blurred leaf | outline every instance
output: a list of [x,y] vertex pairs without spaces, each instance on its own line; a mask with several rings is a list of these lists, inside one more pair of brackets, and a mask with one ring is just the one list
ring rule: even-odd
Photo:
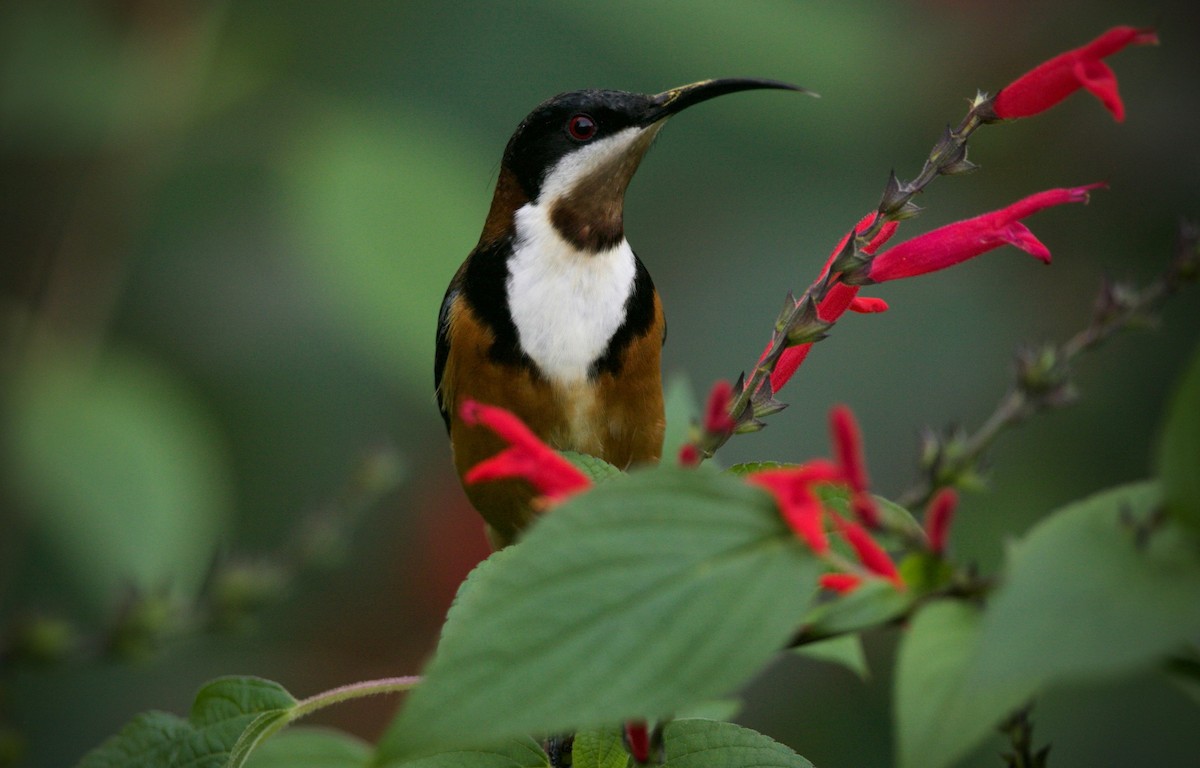
[[813,607],[805,616],[802,630],[805,636],[817,638],[854,632],[879,626],[902,614],[909,609],[916,596],[910,591],[899,591],[889,582],[877,578],[865,581],[852,592],[834,597]]
[[283,716],[296,704],[295,699],[277,683],[253,677],[226,677],[209,682],[198,692],[187,720],[163,712],[149,712],[137,716],[116,735],[84,757],[76,768],[174,768],[185,764],[191,768],[225,768],[233,747],[247,727],[261,716]]
[[690,380],[685,374],[677,373],[670,376],[664,392],[664,404],[666,424],[663,447],[661,455],[666,462],[675,462],[681,447],[689,440],[694,423],[697,418],[699,406]]
[[856,634],[845,634],[817,642],[802,645],[795,648],[795,653],[815,660],[834,664],[846,668],[865,681],[870,675],[860,636]]
[[634,473],[622,482],[604,484],[575,497],[538,522],[523,541],[499,554],[461,593],[447,619],[436,657],[383,741],[395,753],[441,744],[486,743],[515,734],[559,732],[633,718],[657,716],[729,691],[753,675],[783,645],[814,592],[819,566],[809,552],[797,544],[766,494],[723,475],[665,467]]
[[575,467],[581,471],[594,483],[602,482],[622,475],[621,470],[598,457],[573,451],[563,451],[562,455],[570,461]]
[[789,748],[755,731],[730,723],[711,720],[676,720],[667,724],[664,734],[664,747],[667,759],[664,768],[744,768],[749,765],[758,768],[812,768],[812,764]]
[[940,768],[951,764],[987,735],[1002,718],[1022,703],[1034,691],[1005,685],[981,688],[967,683],[979,638],[981,616],[978,608],[966,602],[944,600],[927,605],[913,618],[900,644],[893,692],[896,741],[900,768]]
[[618,728],[606,728],[608,729],[581,731],[575,735],[572,748],[572,768],[627,768],[633,764],[631,756],[626,748],[621,734]]
[[281,159],[289,194],[288,221],[319,297],[335,304],[332,319],[343,322],[345,337],[413,393],[427,396],[432,387],[432,365],[436,320],[443,294],[455,270],[473,248],[482,226],[497,158],[472,155],[470,141],[454,135],[442,121],[403,110],[347,107],[298,125],[292,147]]
[[731,721],[740,713],[743,707],[743,700],[735,698],[726,698],[724,699],[717,699],[682,708],[676,713],[676,719],[699,719]]
[[1153,663],[1200,634],[1200,561],[1186,534],[1171,522],[1155,524],[1154,512],[1162,498],[1155,482],[1119,487],[1062,508],[1033,528],[1009,553],[1003,584],[990,598],[984,613],[966,604],[943,601],[924,608],[912,623],[899,651],[896,694],[897,732],[902,766],[945,766],[964,754],[1015,708],[1052,683],[1111,676]]
[[111,601],[129,580],[149,591],[169,584],[176,589],[193,590],[202,578],[227,510],[225,467],[210,425],[176,380],[162,371],[132,356],[111,354],[94,366],[65,354],[33,364],[19,373],[6,408],[9,426],[5,439],[14,468],[13,482],[36,515],[34,520],[96,602]]
[[331,729],[308,727],[294,727],[282,732],[262,744],[245,764],[247,768],[367,768],[374,765],[374,750],[370,745],[351,735]]
[[549,761],[538,743],[527,737],[518,737],[497,745],[466,749],[455,747],[432,753],[400,759],[385,741],[380,744],[379,753],[374,764],[383,768],[548,768]]
[[1158,455],[1158,470],[1162,483],[1164,499],[1169,512],[1196,534],[1200,534],[1200,350],[1198,350],[1175,395],[1168,413]]
[[1162,502],[1158,484],[1149,482],[1119,487],[1062,508],[1033,528],[1010,552],[1004,583],[989,601],[981,628],[979,661],[971,677],[971,685],[985,688],[1018,680],[1035,687],[1056,680],[1109,676],[1147,665],[1200,635],[1200,560],[1192,540],[1169,518],[1157,527],[1137,528],[1154,524],[1148,519]]
[[724,471],[732,476],[742,477],[755,473],[780,469],[795,468],[798,464],[774,461],[757,461],[753,462],[745,462],[734,465]]

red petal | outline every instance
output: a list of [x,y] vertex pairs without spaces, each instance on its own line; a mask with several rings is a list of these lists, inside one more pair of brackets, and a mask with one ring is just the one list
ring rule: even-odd
[[928,506],[925,518],[925,527],[929,542],[929,548],[935,554],[941,555],[944,551],[947,542],[949,529],[954,516],[958,501],[957,493],[952,488],[944,488],[937,493]]
[[828,539],[823,526],[824,510],[812,487],[818,483],[845,482],[841,471],[831,463],[823,460],[815,460],[795,468],[767,470],[749,475],[746,481],[764,488],[772,494],[784,520],[805,542],[816,554],[825,554],[829,548]]
[[848,307],[849,311],[865,314],[880,313],[887,311],[889,307],[885,300],[875,297],[864,297],[858,296],[853,299]]
[[841,573],[824,573],[819,578],[819,585],[823,588],[840,594],[844,594],[852,591],[862,584],[862,579],[856,575]]
[[1094,184],[1079,187],[1053,189],[1031,195],[1005,208],[944,226],[887,249],[873,260],[868,276],[877,283],[925,274],[955,265],[1005,244],[1013,244],[1045,262],[1050,258],[1049,250],[1017,221],[1050,206],[1087,201],[1089,191],[1105,185]]
[[898,586],[903,586],[903,582],[895,565],[880,545],[872,539],[865,529],[857,524],[835,516],[835,520],[842,535],[855,551],[860,561],[866,569],[891,581]]
[[998,117],[1009,119],[1031,116],[1051,108],[1081,87],[1086,88],[1099,98],[1118,121],[1122,120],[1124,112],[1118,96],[1115,75],[1100,60],[1132,44],[1151,44],[1159,42],[1154,29],[1141,29],[1125,26],[1111,29],[1086,45],[1059,55],[1039,65],[1000,90],[992,104]]
[[589,486],[591,481],[568,460],[545,444],[515,415],[504,409],[467,400],[460,407],[461,418],[469,425],[483,424],[511,446],[478,463],[464,474],[464,482],[471,483],[502,479],[517,478],[526,480],[542,495],[556,501]]
[[861,433],[851,410],[842,404],[831,409],[829,417],[831,435],[835,457],[851,488],[857,492],[864,492],[868,486],[868,481],[863,453]]
[[732,386],[728,381],[718,380],[711,388],[706,407],[704,426],[706,432],[718,434],[730,433],[735,428],[735,423],[729,411],[732,395]]

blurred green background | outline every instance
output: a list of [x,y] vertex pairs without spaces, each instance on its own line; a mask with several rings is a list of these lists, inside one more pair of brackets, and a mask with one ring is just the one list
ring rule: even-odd
[[[793,405],[762,433],[733,441],[722,460],[802,459],[826,452],[825,413],[834,401],[853,405],[863,425],[876,488],[894,494],[911,481],[920,427],[979,424],[1005,389],[1018,342],[1062,339],[1085,324],[1101,276],[1149,280],[1170,258],[1177,216],[1200,217],[1200,13],[1193,2],[990,2],[965,0],[721,3],[174,2],[9,0],[0,7],[0,314],[4,387],[0,426],[0,629],[9,632],[0,696],[0,745],[19,733],[26,766],[66,766],[144,708],[184,712],[201,681],[229,673],[270,676],[301,696],[349,681],[418,671],[457,583],[486,550],[480,527],[457,487],[431,391],[434,324],[444,285],[477,239],[506,137],[530,108],[553,93],[591,86],[654,92],[710,76],[761,76],[793,81],[822,93],[820,101],[764,91],[716,100],[672,121],[629,190],[626,232],[654,276],[671,318],[664,368],[700,389],[753,363],[786,290],[806,286],[839,236],[877,201],[889,168],[910,179],[945,124],[958,122],[976,88],[995,89],[1036,63],[1120,23],[1160,26],[1163,46],[1114,56],[1129,117],[1117,125],[1085,94],[1038,118],[980,131],[971,146],[980,174],[937,181],[921,199],[927,214],[901,228],[910,235],[1046,188],[1108,180],[1089,206],[1052,209],[1027,222],[1055,254],[1049,269],[1009,248],[949,272],[873,290],[893,306],[885,316],[847,316],[783,394]],[[1200,337],[1200,295],[1173,300],[1156,330],[1124,336],[1078,366],[1082,401],[1011,432],[992,455],[994,491],[966,498],[953,544],[961,556],[994,568],[1006,540],[1067,499],[1147,474],[1164,399]],[[781,660],[747,691],[741,722],[765,731],[825,767],[889,764],[888,675],[894,632],[870,636],[871,680],[793,657]],[[1181,694],[1152,673],[1049,693],[1036,709],[1037,738],[1053,740],[1052,765],[1194,765],[1197,716]],[[216,632],[192,631],[196,613],[178,612],[213,576],[214,551],[240,568],[224,588],[269,607]],[[371,739],[388,719],[393,700],[341,706],[320,718]],[[44,645],[75,650],[55,664],[13,659],[18,626],[37,627]],[[117,621],[147,628],[118,655],[86,644],[113,637]],[[999,742],[980,750],[971,765],[998,765]]]

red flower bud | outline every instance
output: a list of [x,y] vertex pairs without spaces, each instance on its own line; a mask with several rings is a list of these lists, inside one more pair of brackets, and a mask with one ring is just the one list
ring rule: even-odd
[[707,403],[704,422],[704,430],[709,433],[716,434],[726,434],[732,432],[735,426],[735,422],[729,412],[732,395],[732,386],[728,381],[719,380],[712,386]]
[[624,727],[626,744],[636,765],[647,765],[650,760],[650,738],[647,723],[643,721],[631,721],[626,723]]
[[784,520],[816,554],[823,555],[829,551],[829,542],[823,525],[824,509],[813,488],[817,483],[844,482],[844,474],[831,463],[823,460],[814,460],[798,467],[768,470],[749,475],[746,481],[763,487],[773,495]]
[[900,588],[904,586],[897,569],[890,557],[880,545],[874,541],[864,528],[855,523],[833,516],[841,534],[854,550],[860,561],[867,570],[891,581]]
[[472,426],[480,424],[490,429],[499,437],[509,443],[509,447],[472,467],[464,476],[465,483],[473,483],[512,478],[524,479],[542,495],[552,501],[560,501],[568,496],[589,486],[590,480],[563,456],[546,445],[515,415],[504,409],[467,400],[462,404],[460,413],[464,422]]
[[819,578],[819,585],[823,588],[836,593],[841,594],[849,593],[861,585],[862,579],[856,575],[843,573],[824,573]]
[[1039,65],[1000,90],[993,100],[993,111],[998,118],[1013,119],[1034,115],[1053,107],[1076,90],[1083,88],[1097,97],[1118,123],[1124,119],[1124,107],[1119,95],[1116,76],[1102,59],[1119,51],[1129,45],[1157,44],[1158,40],[1155,30],[1121,26],[1109,30],[1086,45],[1061,54]]
[[932,499],[926,511],[925,520],[925,529],[928,537],[930,551],[939,556],[944,553],[948,537],[949,529],[954,516],[958,501],[957,493],[951,488],[943,488]]
[[1003,209],[941,227],[883,251],[871,263],[867,276],[875,283],[921,275],[955,265],[1005,244],[1013,244],[1044,262],[1050,262],[1050,252],[1019,220],[1048,207],[1069,203],[1087,202],[1089,191],[1105,185],[1101,183],[1072,188],[1058,188],[1031,195]]
[[695,444],[689,442],[681,445],[678,454],[678,462],[680,466],[687,467],[699,466],[700,458],[699,450]]
[[843,405],[838,405],[830,410],[829,418],[831,438],[837,463],[851,488],[856,492],[864,492],[868,486],[868,481],[863,453],[861,433],[851,410]]

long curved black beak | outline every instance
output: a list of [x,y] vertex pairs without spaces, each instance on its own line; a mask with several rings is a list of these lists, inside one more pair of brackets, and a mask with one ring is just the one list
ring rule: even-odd
[[651,104],[641,121],[642,126],[648,126],[694,105],[716,97],[740,91],[759,89],[778,89],[794,91],[816,96],[813,92],[799,86],[775,80],[752,78],[726,78],[706,80],[668,90],[650,97]]

